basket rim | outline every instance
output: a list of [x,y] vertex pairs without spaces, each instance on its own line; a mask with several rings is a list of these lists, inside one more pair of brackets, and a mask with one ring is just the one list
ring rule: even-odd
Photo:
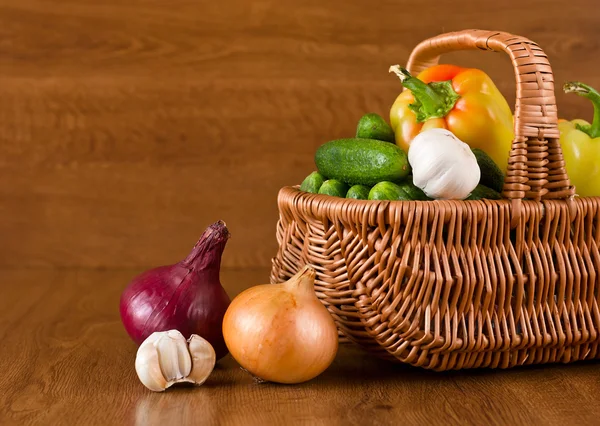
[[575,220],[577,216],[577,210],[587,210],[592,206],[600,203],[600,196],[592,197],[586,197],[572,196],[566,199],[560,198],[535,200],[531,199],[511,199],[505,198],[497,200],[486,199],[476,200],[412,200],[408,201],[400,200],[364,200],[350,199],[306,192],[299,189],[299,185],[281,187],[277,197],[278,206],[280,213],[283,205],[289,205],[293,211],[312,217],[326,218],[343,217],[347,218],[362,215],[370,221],[377,222],[376,217],[385,216],[400,210],[406,213],[412,210],[422,210],[451,215],[458,211],[468,210],[480,213],[496,211],[510,217],[510,227],[515,228],[526,218],[539,213],[544,218],[548,209],[569,209],[571,219]]
[[[506,198],[496,200],[492,199],[470,200],[443,200],[439,199],[427,200],[362,200],[350,198],[344,198],[321,194],[312,193],[300,190],[300,185],[287,185],[280,188],[279,192],[287,191],[297,194],[304,199],[310,199],[314,202],[322,202],[333,201],[343,204],[368,205],[380,205],[389,204],[396,205],[404,203],[411,203],[433,205],[438,205],[450,203],[487,204],[512,205],[513,200]],[[576,194],[571,197],[566,199],[544,199],[540,200],[526,199],[519,200],[520,202],[528,204],[544,205],[550,202],[559,202],[563,205],[573,199],[582,199],[600,200],[600,196],[582,197]]]

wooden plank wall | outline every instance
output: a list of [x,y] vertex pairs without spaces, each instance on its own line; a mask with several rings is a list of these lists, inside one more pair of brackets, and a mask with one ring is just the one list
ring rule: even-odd
[[[352,135],[358,118],[367,111],[386,115],[401,86],[387,71],[389,64],[405,62],[414,44],[441,32],[470,28],[505,30],[531,38],[544,47],[553,64],[557,83],[576,78],[600,88],[600,14],[595,0],[438,1],[434,2],[339,0],[320,1],[224,0],[214,2],[147,0],[63,0],[0,0],[0,268],[126,268],[170,263],[184,256],[207,225],[220,218],[229,224],[233,237],[223,259],[227,267],[266,266],[275,252],[276,196],[280,186],[299,183],[313,168],[314,149],[327,140]],[[449,55],[443,60],[482,68],[489,72],[510,101],[514,103],[514,83],[508,59],[498,54],[470,52]],[[591,117],[591,107],[577,96],[557,94],[561,117]]]

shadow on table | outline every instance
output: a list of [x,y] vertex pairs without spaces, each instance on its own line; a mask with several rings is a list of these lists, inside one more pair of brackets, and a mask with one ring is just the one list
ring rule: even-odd
[[513,376],[533,376],[546,373],[550,371],[575,369],[591,365],[600,365],[600,360],[583,361],[570,364],[546,364],[517,367],[506,369],[497,369],[485,368],[447,371],[439,372],[409,365],[380,359],[356,346],[351,344],[345,344],[340,347],[336,361],[322,374],[316,379],[321,387],[350,385],[354,383],[372,383],[383,384],[394,381],[410,382],[412,381],[429,382],[453,380],[457,381],[478,379],[495,380],[500,380]]

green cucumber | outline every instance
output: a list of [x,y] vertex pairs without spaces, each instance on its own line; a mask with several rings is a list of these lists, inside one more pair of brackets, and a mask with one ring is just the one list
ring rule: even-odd
[[393,129],[388,124],[381,116],[375,113],[370,113],[365,115],[359,120],[356,132],[356,138],[371,139],[395,143],[395,138]]
[[431,199],[424,194],[422,190],[417,187],[411,182],[403,182],[399,184],[392,182],[380,182],[373,187],[369,193],[369,200],[380,200],[403,201],[426,201]]
[[377,184],[370,190],[368,199],[371,200],[392,200],[390,201],[405,200],[406,201],[411,200],[401,186],[392,182],[385,181]]
[[325,180],[323,176],[319,172],[314,171],[305,178],[300,187],[301,190],[306,192],[313,193],[318,193],[320,188]]
[[496,191],[501,192],[503,188],[505,175],[497,165],[483,150],[476,148],[472,149],[472,150],[476,158],[481,171],[480,184],[490,188]]
[[407,179],[407,181],[399,183],[398,184],[403,192],[405,193],[406,198],[411,200],[428,201],[433,200],[428,197],[425,193],[412,182],[412,179]]
[[321,194],[344,198],[348,190],[348,186],[344,183],[334,179],[330,179],[325,181],[321,186],[318,193]]
[[410,167],[406,153],[395,144],[371,139],[362,139],[352,138],[350,139],[341,139],[328,142],[320,146],[315,155],[315,161],[318,171],[323,175],[350,184],[360,184],[371,186],[383,181],[400,181],[410,173]]
[[346,195],[346,198],[358,199],[363,200],[367,200],[369,195],[370,188],[364,185],[353,185],[348,191]]
[[501,194],[493,189],[480,184],[471,192],[471,194],[465,200],[475,200],[488,199],[497,200],[502,198]]

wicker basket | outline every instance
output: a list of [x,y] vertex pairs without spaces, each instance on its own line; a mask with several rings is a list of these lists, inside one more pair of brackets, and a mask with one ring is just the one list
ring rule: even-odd
[[506,52],[512,60],[516,77],[515,136],[510,154],[503,200],[459,201],[359,201],[305,193],[294,187],[282,187],[278,197],[280,219],[277,228],[278,251],[273,263],[271,282],[285,281],[307,262],[317,270],[316,292],[345,336],[378,356],[430,369],[441,370],[482,367],[503,368],[531,364],[574,361],[600,357],[599,345],[600,255],[600,198],[575,198],[564,167],[559,138],[552,71],[546,55],[538,45],[528,39],[501,32],[468,30],[436,36],[419,44],[411,54],[407,67],[413,74],[438,63],[441,53],[471,49]]

